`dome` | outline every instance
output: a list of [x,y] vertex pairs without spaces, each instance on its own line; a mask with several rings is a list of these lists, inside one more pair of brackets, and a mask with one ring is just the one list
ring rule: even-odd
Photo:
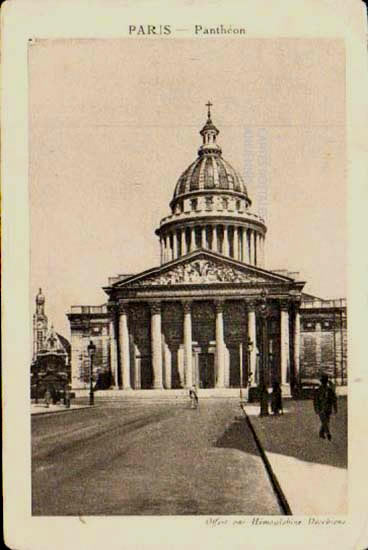
[[173,197],[173,202],[181,196],[192,192],[205,191],[231,191],[239,193],[248,197],[246,187],[242,178],[230,164],[219,155],[211,154],[203,154],[196,159],[183,173],[178,180]]
[[180,198],[186,195],[193,193],[197,194],[208,193],[216,194],[217,192],[241,195],[243,199],[246,198],[247,205],[251,204],[244,181],[238,172],[226,161],[222,158],[222,151],[220,147],[216,142],[216,138],[219,132],[212,122],[209,109],[206,123],[200,132],[203,139],[203,143],[199,149],[197,158],[182,174],[177,182],[172,200],[170,205],[173,209]]

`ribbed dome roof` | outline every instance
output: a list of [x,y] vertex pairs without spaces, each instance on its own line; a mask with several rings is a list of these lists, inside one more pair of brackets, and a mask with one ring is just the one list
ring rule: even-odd
[[208,117],[206,123],[200,132],[203,139],[203,143],[199,149],[197,158],[183,173],[180,177],[176,185],[171,205],[174,206],[178,199],[183,195],[194,192],[212,192],[222,191],[235,192],[241,194],[247,198],[249,205],[251,202],[247,193],[246,187],[242,178],[230,164],[222,158],[222,152],[220,147],[216,142],[216,138],[219,132],[212,122],[209,108],[212,104],[208,104]]
[[204,154],[198,157],[184,172],[180,177],[176,186],[173,198],[174,201],[181,195],[195,191],[206,190],[228,190],[233,191],[247,195],[246,187],[241,177],[230,164],[226,161],[218,154],[216,154]]

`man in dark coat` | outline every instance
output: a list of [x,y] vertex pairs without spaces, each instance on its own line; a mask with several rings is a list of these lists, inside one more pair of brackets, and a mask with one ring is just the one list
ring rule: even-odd
[[318,435],[323,439],[327,435],[328,440],[331,440],[331,435],[329,427],[330,417],[333,410],[337,414],[337,401],[336,394],[332,386],[328,382],[328,376],[325,374],[321,376],[321,386],[316,391],[314,398],[314,411],[319,415],[321,422],[321,427]]
[[282,391],[280,385],[278,381],[273,382],[273,390],[271,396],[271,409],[274,415],[279,415],[280,412],[283,413],[282,395]]

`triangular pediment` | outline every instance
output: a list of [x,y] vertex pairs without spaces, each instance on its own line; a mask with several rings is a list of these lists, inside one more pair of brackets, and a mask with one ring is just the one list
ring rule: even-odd
[[164,265],[133,276],[123,281],[118,282],[113,286],[120,287],[131,287],[189,285],[252,283],[250,284],[265,283],[291,283],[292,279],[234,260],[228,258],[216,253],[201,250],[193,252],[176,260]]

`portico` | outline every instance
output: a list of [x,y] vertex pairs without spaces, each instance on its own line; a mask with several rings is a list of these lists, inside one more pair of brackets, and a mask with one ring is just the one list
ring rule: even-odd
[[[298,300],[303,283],[228,259],[207,250],[198,250],[187,255],[186,259],[178,259],[158,268],[123,280],[105,288],[109,298],[110,326],[119,328],[110,332],[110,346],[116,379],[115,386],[124,389],[141,389],[143,380],[147,389],[169,389],[188,388],[194,383],[203,388],[223,388],[239,387],[241,379],[244,387],[252,372],[252,384],[256,383],[260,355],[266,353],[269,367],[266,379],[270,385],[275,378],[283,384],[290,384],[298,368],[298,347],[294,343],[298,338]],[[263,351],[260,335],[260,319],[257,312],[257,305],[265,288],[271,313],[268,323],[268,347]],[[250,353],[243,353],[249,340],[254,344]]]

